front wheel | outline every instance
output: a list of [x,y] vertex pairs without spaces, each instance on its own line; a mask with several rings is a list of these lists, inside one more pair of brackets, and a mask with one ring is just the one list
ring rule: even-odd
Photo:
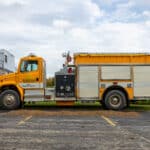
[[117,90],[111,90],[113,91],[109,91],[106,95],[104,99],[105,106],[109,109],[116,110],[121,110],[127,106],[127,102],[125,94],[121,91]]
[[1,104],[4,109],[11,110],[16,109],[20,107],[20,99],[19,95],[16,91],[12,90],[6,90],[2,92],[0,96],[0,98]]

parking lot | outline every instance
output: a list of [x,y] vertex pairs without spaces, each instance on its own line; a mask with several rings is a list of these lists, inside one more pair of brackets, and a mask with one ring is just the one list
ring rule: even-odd
[[0,150],[15,149],[21,150],[30,149],[34,150],[43,149],[48,149],[75,150],[100,149],[105,150],[110,149],[133,150],[148,150],[150,146],[150,121],[149,117],[150,113],[149,111],[145,112],[125,111],[120,112],[116,111],[109,111],[100,109],[96,107],[88,109],[72,108],[65,108],[62,107],[58,108],[49,108],[51,109],[43,108],[44,109],[36,108],[26,108],[19,110],[10,111],[0,110]]

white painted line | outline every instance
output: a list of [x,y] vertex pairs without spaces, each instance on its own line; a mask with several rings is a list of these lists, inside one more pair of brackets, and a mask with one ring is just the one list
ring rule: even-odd
[[107,117],[103,116],[101,116],[104,120],[112,126],[115,127],[116,125],[112,120]]
[[19,122],[17,125],[21,125],[26,124],[24,123],[32,118],[32,116],[29,116]]

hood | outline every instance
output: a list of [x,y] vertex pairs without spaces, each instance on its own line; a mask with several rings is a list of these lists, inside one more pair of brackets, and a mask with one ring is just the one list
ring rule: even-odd
[[17,78],[17,73],[12,73],[8,74],[0,75],[0,84],[4,84],[8,82],[16,82]]

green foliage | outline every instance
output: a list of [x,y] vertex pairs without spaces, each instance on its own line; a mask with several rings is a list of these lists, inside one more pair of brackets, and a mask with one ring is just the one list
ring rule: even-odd
[[46,79],[47,85],[47,87],[53,87],[54,85],[54,77],[50,77]]

